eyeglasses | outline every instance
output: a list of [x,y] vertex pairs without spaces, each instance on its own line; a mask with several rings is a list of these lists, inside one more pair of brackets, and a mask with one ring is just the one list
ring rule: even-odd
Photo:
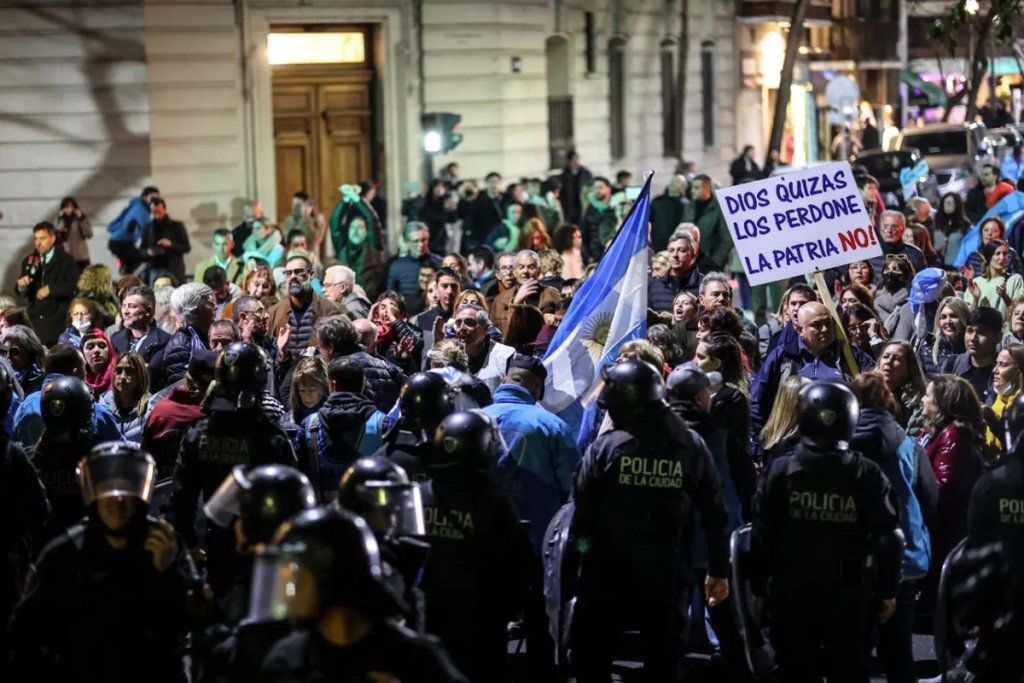
[[498,271],[503,271],[507,270],[511,271],[515,269],[515,265],[499,265],[497,268]]
[[0,348],[0,357],[15,357],[20,355],[21,351],[18,347],[9,347],[7,348]]
[[310,270],[303,268],[299,268],[301,269],[284,270],[282,274],[286,277],[308,277]]

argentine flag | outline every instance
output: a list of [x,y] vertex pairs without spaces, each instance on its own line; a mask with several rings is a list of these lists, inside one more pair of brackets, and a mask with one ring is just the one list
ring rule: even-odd
[[957,268],[963,266],[974,252],[979,250],[981,245],[980,227],[990,218],[994,216],[1002,219],[1007,226],[1007,233],[1004,238],[1010,245],[1014,243],[1016,230],[1021,228],[1020,224],[1024,216],[1024,193],[1016,191],[1006,195],[983,215],[975,227],[970,230],[962,239],[957,257],[954,264]]
[[582,446],[588,442],[593,429],[594,405],[584,406],[582,400],[599,380],[601,368],[616,359],[621,345],[627,341],[644,338],[646,333],[648,266],[648,227],[650,208],[651,173],[624,223],[590,277],[584,283],[576,295],[557,330],[543,361],[548,373],[542,405],[565,420],[572,429],[577,429],[577,441]]

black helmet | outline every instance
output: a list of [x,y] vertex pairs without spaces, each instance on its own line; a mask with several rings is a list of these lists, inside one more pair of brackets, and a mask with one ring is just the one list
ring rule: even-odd
[[392,535],[425,535],[425,529],[422,504],[418,486],[411,482],[405,470],[387,458],[376,456],[360,457],[343,474],[339,484],[338,504],[364,518],[376,534],[383,536]]
[[260,398],[267,386],[269,374],[269,365],[266,353],[258,346],[242,341],[233,342],[218,356],[215,369],[216,387],[207,407],[213,411],[234,412],[240,410],[254,410],[260,406]]
[[661,372],[648,363],[637,360],[628,360],[604,366],[601,375],[605,385],[599,399],[599,405],[605,408],[615,425],[621,428],[636,420],[651,405],[664,401],[666,394],[666,387]]
[[86,383],[80,379],[70,376],[61,376],[44,386],[41,398],[41,411],[46,433],[52,436],[56,434],[67,435],[72,439],[87,438],[90,432],[93,404],[92,392]]
[[428,465],[428,469],[438,469],[452,467],[458,467],[471,470],[488,471],[493,467],[504,451],[504,444],[497,426],[492,417],[480,410],[456,412],[446,417],[437,428],[434,440],[435,448],[434,455]]
[[1011,404],[1006,408],[1003,416],[1005,427],[1005,447],[1007,455],[1015,454],[1024,457],[1024,410],[1024,392],[1020,392]]
[[351,606],[372,619],[403,612],[406,607],[400,598],[392,593],[383,580],[383,568],[377,541],[366,522],[354,514],[336,507],[306,510],[282,525],[275,536],[275,544],[261,549],[255,561],[248,621],[257,621],[316,618],[324,606]]
[[401,441],[404,436],[413,443],[409,445],[418,445],[429,441],[440,422],[455,410],[454,396],[455,392],[445,379],[436,373],[420,372],[411,376],[402,388],[399,400],[401,418],[393,432]]
[[6,415],[9,411],[14,393],[14,376],[10,367],[4,362],[0,361],[0,415]]
[[674,368],[667,377],[666,384],[667,394],[672,399],[680,401],[691,401],[701,391],[709,388],[712,384],[707,374],[698,366],[694,363],[684,363]]
[[847,450],[853,436],[859,415],[859,405],[854,395],[846,385],[828,381],[815,381],[800,390],[798,397],[798,428],[801,439],[823,449]]
[[147,503],[151,500],[156,474],[156,463],[152,456],[142,450],[138,444],[130,442],[107,442],[96,446],[78,462],[78,475],[84,502],[87,507],[102,498],[109,497],[133,497]]
[[240,518],[242,532],[248,544],[269,543],[279,526],[295,515],[316,505],[315,491],[307,477],[296,469],[281,465],[265,465],[246,471],[244,466],[236,466],[204,506],[204,511],[208,518],[223,529],[229,527],[236,518]]

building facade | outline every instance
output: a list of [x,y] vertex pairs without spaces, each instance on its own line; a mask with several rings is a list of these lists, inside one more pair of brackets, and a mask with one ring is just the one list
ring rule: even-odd
[[[31,250],[30,226],[55,216],[61,196],[74,196],[92,220],[96,233],[90,244],[93,261],[110,263],[105,226],[145,185],[158,185],[173,217],[185,222],[193,239],[189,265],[207,257],[210,232],[239,223],[248,200],[261,199],[266,214],[283,219],[294,191],[306,189],[327,213],[339,198],[337,185],[376,178],[389,205],[389,234],[399,229],[401,199],[421,189],[425,177],[420,116],[427,111],[459,113],[463,143],[450,154],[433,158],[434,168],[457,160],[464,178],[480,178],[494,169],[509,177],[544,176],[558,169],[568,148],[576,149],[595,174],[655,171],[659,190],[682,158],[719,177],[747,138],[746,121],[736,115],[741,79],[736,18],[738,2],[722,0],[57,0],[0,7],[0,233],[8,246],[0,255],[6,288],[12,285],[20,257]],[[334,48],[340,61],[323,55]]]

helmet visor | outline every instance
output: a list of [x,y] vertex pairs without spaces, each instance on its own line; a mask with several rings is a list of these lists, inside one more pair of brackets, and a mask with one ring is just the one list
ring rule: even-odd
[[311,619],[317,616],[320,601],[316,578],[311,570],[304,564],[301,555],[276,548],[257,554],[254,560],[249,607],[246,622],[266,622]]
[[421,495],[418,483],[399,484],[389,481],[376,481],[370,480],[360,485],[358,495],[365,511],[363,516],[375,531],[397,535],[416,536],[425,536],[424,512]]
[[236,466],[205,504],[203,509],[207,518],[221,528],[228,528],[240,514],[241,496],[247,483],[241,466]]
[[103,497],[134,497],[148,503],[151,498],[156,476],[156,467],[153,458],[134,455],[128,456],[109,456],[97,458],[83,458],[79,463],[78,472],[84,503],[88,506]]

